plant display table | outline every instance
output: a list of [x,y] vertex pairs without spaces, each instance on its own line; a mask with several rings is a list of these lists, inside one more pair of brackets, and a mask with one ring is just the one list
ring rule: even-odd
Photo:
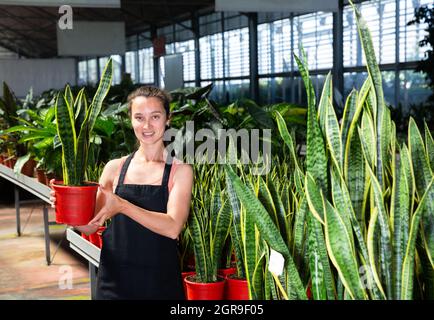
[[40,183],[36,179],[20,174],[16,174],[12,169],[0,164],[0,176],[15,184],[14,197],[16,213],[16,221],[17,235],[21,237],[20,203],[19,194],[19,187],[31,193],[36,196],[44,202],[43,211],[44,230],[45,248],[47,265],[50,265],[52,261],[50,251],[49,224],[57,224],[54,222],[49,222],[48,209],[48,205],[50,205],[50,187]]
[[[52,263],[52,259],[50,251],[50,243],[49,226],[57,224],[55,221],[50,222],[49,219],[48,210],[50,203],[50,187],[40,183],[36,179],[20,174],[16,174],[12,169],[0,164],[0,177],[10,181],[14,184],[15,191],[14,192],[16,215],[16,221],[17,235],[21,236],[20,204],[24,202],[19,200],[19,187],[31,193],[39,198],[44,203],[43,210],[44,233],[46,260],[48,266]],[[85,239],[71,227],[66,227],[66,238],[70,243],[70,247],[88,261],[89,265],[89,273],[91,289],[91,298],[95,298],[96,272],[99,265],[100,249]]]

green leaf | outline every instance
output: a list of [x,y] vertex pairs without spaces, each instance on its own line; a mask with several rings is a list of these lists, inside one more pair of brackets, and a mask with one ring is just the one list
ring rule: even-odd
[[367,296],[363,288],[359,274],[359,270],[356,259],[351,248],[352,239],[352,235],[348,233],[345,224],[340,216],[327,200],[325,211],[325,236],[329,255],[333,263],[336,268],[343,283],[351,298],[356,299],[367,299]]
[[281,253],[285,258],[286,262],[289,266],[291,272],[289,273],[291,288],[297,295],[299,299],[306,299],[306,295],[302,283],[291,256],[285,243],[271,219],[269,215],[258,199],[252,191],[242,184],[241,180],[239,179],[228,165],[225,165],[225,171],[231,180],[234,186],[234,188],[242,205],[246,208],[246,215],[252,217],[262,236],[273,249]]
[[342,145],[345,146],[347,145],[347,141],[349,130],[354,118],[356,113],[357,107],[358,92],[354,89],[353,89],[347,98],[344,109],[341,127]]
[[[428,156],[425,151],[422,137],[416,124],[413,118],[410,118],[408,140],[409,138],[409,151],[411,155],[413,169],[416,185],[416,190],[419,197],[427,190],[428,186],[432,179],[433,175],[428,162]],[[422,217],[422,228],[421,232],[429,260],[434,268],[434,191],[427,194],[428,199],[427,208]]]
[[74,117],[72,111],[72,106],[69,105],[63,93],[59,92],[56,99],[55,110],[58,136],[62,144],[63,179],[65,185],[77,185],[76,176],[76,165],[75,161],[76,157],[76,147],[77,143],[76,134],[74,126]]
[[308,109],[307,132],[307,142],[306,157],[307,169],[312,175],[315,180],[317,180],[323,192],[327,192],[328,188],[327,181],[327,160],[325,150],[325,145],[319,124],[317,120],[317,113],[315,109],[315,93],[309,77],[309,74],[307,69],[296,55],[294,56],[305,85],[308,99]]
[[427,210],[427,205],[430,201],[428,195],[433,192],[433,187],[432,189],[434,179],[433,178],[427,187],[425,192],[412,218],[409,237],[406,249],[406,251],[403,263],[402,276],[401,299],[406,300],[411,300],[413,297],[413,284],[414,274],[415,252],[416,239],[418,232],[418,230],[423,212]]

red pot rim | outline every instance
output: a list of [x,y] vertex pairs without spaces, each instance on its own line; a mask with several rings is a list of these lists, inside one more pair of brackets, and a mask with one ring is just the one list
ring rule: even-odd
[[63,184],[63,180],[55,180],[52,185],[53,187],[61,189],[73,188],[90,189],[94,189],[95,187],[99,187],[99,183],[95,182],[91,182],[85,181],[84,183],[88,185],[78,186],[67,186]]
[[231,275],[227,275],[226,279],[227,281],[240,282],[247,282],[247,279],[241,279],[237,277],[237,274],[229,274]]
[[219,286],[227,280],[225,278],[218,275],[217,278],[219,279],[221,279],[216,282],[205,283],[197,282],[190,280],[190,278],[192,279],[197,275],[196,274],[192,275],[187,275],[185,278],[185,282],[196,286],[214,286],[212,285]]

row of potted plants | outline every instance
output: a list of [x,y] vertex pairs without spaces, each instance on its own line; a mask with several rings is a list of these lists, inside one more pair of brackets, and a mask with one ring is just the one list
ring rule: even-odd
[[[180,91],[173,105],[181,125],[187,119],[207,119],[221,127],[237,124],[236,115],[248,111],[245,121],[238,122],[238,128],[247,123],[251,126],[273,127],[279,134],[273,137],[274,143],[280,146],[273,154],[271,171],[263,175],[255,175],[255,167],[239,164],[194,164],[195,179],[190,216],[179,240],[187,299],[312,299],[316,300],[357,299],[434,299],[434,192],[433,188],[434,142],[427,124],[422,133],[412,119],[409,123],[408,141],[401,143],[396,140],[396,130],[382,92],[381,74],[377,65],[369,31],[359,12],[354,9],[369,75],[360,90],[353,90],[347,98],[342,119],[338,121],[332,98],[333,87],[329,73],[318,101],[310,78],[305,54],[295,58],[307,92],[307,130],[304,135],[298,133],[288,115],[294,108],[277,106],[260,110],[246,101],[245,109],[234,104],[221,109],[208,100],[209,86],[192,92]],[[52,122],[55,126],[61,157],[64,184],[81,188],[91,171],[87,170],[91,146],[95,144],[94,133],[111,80],[111,60],[88,107],[84,90],[74,95],[69,87],[57,95]],[[74,217],[59,205],[61,221],[80,224],[90,219],[90,215],[70,221]],[[227,156],[232,158],[240,156],[235,141],[230,140]],[[306,137],[306,157],[298,154],[300,139]],[[93,160],[95,178],[101,163]],[[230,268],[232,274],[224,276],[219,270]],[[233,295],[235,283],[240,289]]]

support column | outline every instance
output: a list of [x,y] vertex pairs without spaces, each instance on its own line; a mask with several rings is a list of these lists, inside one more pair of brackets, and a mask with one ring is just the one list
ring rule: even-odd
[[[343,97],[344,93],[343,60],[343,0],[339,0],[339,5],[338,12],[333,12],[333,83],[334,91],[338,91],[340,93],[340,97],[334,92],[333,96],[335,101],[336,105],[343,108],[344,104]],[[340,112],[344,112],[341,109]]]
[[43,215],[44,229],[45,247],[46,259],[47,265],[50,265],[51,263],[50,244],[49,225],[48,209],[46,205],[47,204],[44,204],[43,209]]
[[[159,58],[157,57],[153,57],[153,64],[154,78],[154,82],[155,86],[160,87],[160,81],[159,62]],[[151,26],[151,41],[153,42],[154,40],[157,36],[157,30],[155,26]]]
[[195,62],[195,84],[196,88],[201,86],[201,80],[200,59],[200,45],[199,40],[200,36],[199,23],[199,19],[197,13],[193,13],[192,18],[192,28],[194,36],[194,40]]
[[257,33],[258,17],[257,13],[249,13],[248,16],[249,38],[249,51],[250,73],[250,94],[251,98],[255,101],[259,101],[259,89],[258,66],[258,35]]
[[90,282],[91,296],[91,300],[95,300],[96,298],[96,288],[97,272],[97,268],[90,262],[88,262],[89,266],[89,276]]
[[19,190],[17,186],[14,186],[14,198],[15,202],[16,218],[16,222],[17,234],[20,238],[21,234],[21,230],[20,213],[20,205],[19,194]]

